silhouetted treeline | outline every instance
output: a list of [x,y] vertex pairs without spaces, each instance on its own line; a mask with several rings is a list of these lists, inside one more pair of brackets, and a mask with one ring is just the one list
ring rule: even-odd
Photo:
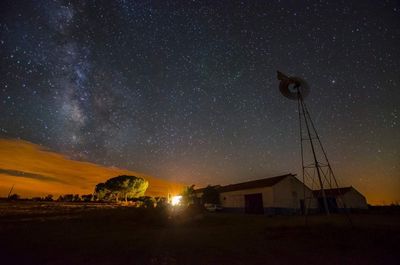
[[[115,202],[115,200],[103,200],[105,199],[100,200],[96,195],[90,194],[81,195],[77,194],[67,194],[61,195],[56,199],[53,198],[55,197],[51,194],[43,197],[21,198],[21,196],[17,194],[13,194],[6,198],[0,198],[0,201],[23,201],[46,202],[95,202],[106,203]],[[167,205],[167,199],[163,197],[158,197],[142,196],[135,198],[129,198],[127,202],[131,206],[143,208],[149,208],[162,207]]]
[[89,202],[97,200],[93,194],[89,194],[80,196],[79,194],[66,194],[64,195],[60,195],[57,200],[57,201],[62,202]]
[[400,214],[400,206],[398,202],[383,206],[373,206],[369,205],[368,213],[383,214]]
[[50,194],[44,197],[34,197],[30,200],[37,201],[53,201],[53,196],[54,195]]

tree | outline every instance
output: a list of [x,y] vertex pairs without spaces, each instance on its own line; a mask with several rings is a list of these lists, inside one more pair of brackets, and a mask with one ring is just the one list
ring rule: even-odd
[[140,202],[141,201],[142,202],[142,206],[146,208],[154,208],[156,205],[156,199],[152,198],[154,197],[147,196],[143,196],[138,198]]
[[72,194],[66,194],[62,197],[62,201],[67,202],[72,202],[74,197],[74,195]]
[[20,195],[16,194],[13,194],[9,196],[8,199],[11,200],[15,200],[15,201],[20,199]]
[[96,185],[95,189],[95,193],[99,199],[107,199],[113,196],[118,203],[118,199],[123,199],[128,200],[128,198],[135,198],[139,197],[144,196],[146,190],[147,190],[149,182],[144,179],[134,176],[121,175],[113,178],[108,179],[105,183],[100,183]]
[[94,192],[97,197],[98,200],[103,200],[107,199],[107,198],[110,193],[110,192],[107,188],[105,183],[100,183],[95,186],[95,192]]
[[196,196],[194,188],[195,185],[190,185],[192,186],[187,186],[182,193],[182,201],[181,199],[182,204],[188,206],[195,203]]
[[218,204],[220,203],[219,197],[219,193],[218,189],[214,186],[212,186],[208,185],[204,190],[203,192],[202,199],[202,203],[205,204],[205,203]]
[[85,195],[80,196],[82,197],[82,201],[87,202],[89,202],[93,200],[93,195],[92,194],[89,194]]
[[164,197],[155,197],[156,203],[156,207],[159,208],[166,208],[168,204],[168,200]]
[[78,202],[82,201],[81,200],[80,195],[79,194],[75,194],[73,197],[73,201]]

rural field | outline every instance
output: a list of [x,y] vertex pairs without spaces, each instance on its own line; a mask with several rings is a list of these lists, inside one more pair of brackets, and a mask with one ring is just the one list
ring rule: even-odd
[[192,209],[184,211],[174,211],[170,209],[145,209],[119,206],[110,204],[78,203],[0,202],[0,255],[2,264],[399,264],[400,256],[400,214],[359,214],[351,216],[354,225],[352,228],[343,216],[333,215],[328,218],[324,216],[309,216],[307,227],[302,216],[274,216],[276,217],[222,213],[207,213]]

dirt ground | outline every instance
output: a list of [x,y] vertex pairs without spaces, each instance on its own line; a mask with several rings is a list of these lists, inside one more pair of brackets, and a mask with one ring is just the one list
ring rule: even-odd
[[0,264],[234,264],[400,264],[400,214],[379,214],[367,213],[351,215],[352,227],[343,215],[319,216],[310,216],[306,225],[302,216],[276,216],[272,217],[252,215],[221,213],[206,213],[193,210],[181,212],[170,209],[140,209],[103,204],[18,202],[14,203],[0,202]]

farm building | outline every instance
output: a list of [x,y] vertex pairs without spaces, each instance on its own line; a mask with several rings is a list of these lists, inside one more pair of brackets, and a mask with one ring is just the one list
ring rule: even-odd
[[[337,209],[344,209],[343,201],[345,204],[346,208],[351,209],[367,209],[368,207],[366,199],[361,193],[354,188],[355,187],[349,186],[351,187],[346,187],[334,189],[325,189],[325,193],[329,207],[333,212]],[[312,192],[314,193],[314,197],[318,199],[319,203],[322,204],[322,194],[320,190],[316,190]]]
[[[219,192],[220,203],[224,210],[229,211],[259,214],[289,214],[302,213],[304,210],[304,192],[306,197],[307,208],[312,212],[315,212],[323,206],[319,193],[321,191],[312,191],[292,174],[287,174],[280,176],[261,179],[240,183],[223,186],[214,186]],[[326,190],[326,194],[328,198],[331,207],[342,207],[337,199],[342,193],[347,208],[359,208],[363,209],[367,207],[365,197],[353,188],[344,188],[333,190]],[[196,190],[196,197],[201,198],[204,188]]]
[[[288,174],[280,176],[274,177],[223,186],[216,186],[220,194],[220,201],[223,208],[228,211],[232,211],[249,213],[262,214],[298,213],[302,211],[303,206],[304,190],[306,193],[306,197],[312,197],[313,195],[312,191],[307,187],[292,174]],[[196,192],[198,197],[201,197],[203,189],[198,189]],[[316,207],[317,204],[313,201],[311,207]]]

